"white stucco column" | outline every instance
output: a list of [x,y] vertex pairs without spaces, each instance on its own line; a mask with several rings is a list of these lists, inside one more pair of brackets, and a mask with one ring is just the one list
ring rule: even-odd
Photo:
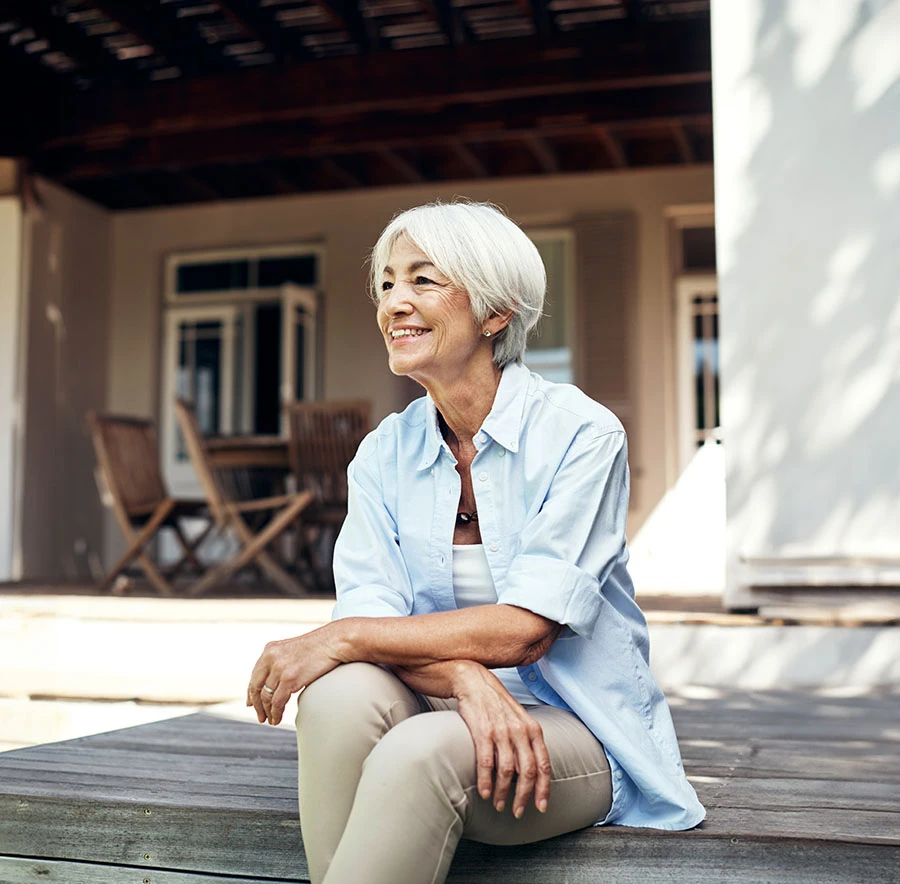
[[[0,581],[14,578],[13,543],[15,519],[15,446],[19,413],[16,387],[20,354],[19,342],[21,327],[21,264],[23,216],[19,196],[1,194],[13,190],[12,181],[14,171],[12,161],[0,160]],[[7,176],[10,180],[3,186]]]
[[722,351],[722,412],[727,464],[728,604],[750,605],[791,595],[771,587],[854,587],[900,585],[900,50],[900,0],[712,0],[712,22],[716,211]]

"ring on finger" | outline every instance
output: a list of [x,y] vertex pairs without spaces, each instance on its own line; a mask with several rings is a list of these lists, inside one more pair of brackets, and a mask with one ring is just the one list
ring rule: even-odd
[[266,684],[262,685],[262,690],[271,695],[275,694],[275,689],[274,689],[270,687]]

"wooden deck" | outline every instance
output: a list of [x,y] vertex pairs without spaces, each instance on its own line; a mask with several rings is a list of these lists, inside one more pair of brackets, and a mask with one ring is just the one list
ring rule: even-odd
[[[900,878],[900,724],[896,691],[842,699],[799,692],[710,692],[704,697],[671,697],[686,767],[710,815],[701,827],[688,833],[662,833],[613,827],[594,829],[528,847],[499,849],[463,842],[451,871],[451,882],[727,882],[734,884],[769,882],[897,882]],[[0,884],[21,884],[38,880],[76,884],[140,882],[156,884],[209,884],[226,879],[229,883],[307,881],[296,807],[294,734],[203,713],[114,732],[0,754]]]

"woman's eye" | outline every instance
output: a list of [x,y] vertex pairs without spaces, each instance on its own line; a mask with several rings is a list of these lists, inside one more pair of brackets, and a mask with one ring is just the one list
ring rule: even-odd
[[382,292],[387,292],[393,288],[393,283],[389,281],[384,281],[382,284]]
[[414,281],[416,285],[426,285],[433,284],[432,280],[426,277],[422,276],[417,276]]

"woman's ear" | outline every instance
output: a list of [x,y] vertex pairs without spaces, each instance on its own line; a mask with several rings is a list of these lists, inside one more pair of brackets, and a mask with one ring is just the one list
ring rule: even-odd
[[502,313],[495,313],[490,316],[487,322],[487,327],[489,327],[493,335],[495,335],[504,329],[509,323],[514,315],[515,310],[509,310]]

